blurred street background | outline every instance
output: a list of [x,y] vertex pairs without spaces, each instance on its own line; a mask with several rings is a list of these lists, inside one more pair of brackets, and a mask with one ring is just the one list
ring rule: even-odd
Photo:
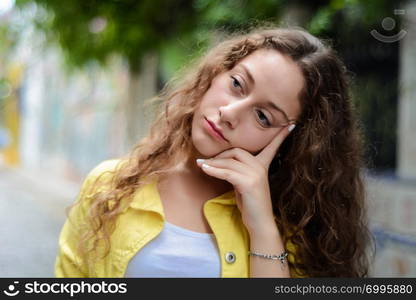
[[367,167],[366,171],[370,224],[376,243],[376,255],[371,268],[371,277],[416,277],[416,0],[321,0],[317,1],[297,0],[211,0],[0,0],[0,277],[52,277],[59,233],[66,217],[65,210],[74,200],[85,175],[102,160],[123,156],[145,134],[153,117],[153,108],[145,103],[190,61],[196,58],[224,32],[247,28],[259,21],[267,21],[288,26],[301,26],[317,36],[329,40],[345,62],[353,79],[351,90],[365,137]]

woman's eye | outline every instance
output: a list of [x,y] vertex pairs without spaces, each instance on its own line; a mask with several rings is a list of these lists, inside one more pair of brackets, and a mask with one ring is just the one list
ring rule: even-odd
[[271,124],[268,119],[262,111],[258,110],[256,111],[257,117],[262,126],[266,127],[270,127],[271,125]]
[[241,90],[242,90],[242,87],[239,81],[239,80],[232,76],[231,75],[232,83],[233,87],[238,88]]

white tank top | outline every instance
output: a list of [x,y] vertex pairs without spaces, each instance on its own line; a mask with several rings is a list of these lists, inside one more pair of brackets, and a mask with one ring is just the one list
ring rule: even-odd
[[158,236],[143,247],[130,261],[126,269],[125,277],[220,277],[221,273],[221,263],[218,249],[214,234],[196,232],[175,225],[165,221],[165,225],[162,231]]

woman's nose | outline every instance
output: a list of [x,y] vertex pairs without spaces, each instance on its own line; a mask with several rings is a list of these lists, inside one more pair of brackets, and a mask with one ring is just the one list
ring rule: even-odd
[[245,105],[244,101],[239,101],[237,102],[233,102],[223,106],[220,106],[219,109],[220,121],[225,123],[228,126],[233,129],[238,125],[239,121],[242,116],[245,106]]

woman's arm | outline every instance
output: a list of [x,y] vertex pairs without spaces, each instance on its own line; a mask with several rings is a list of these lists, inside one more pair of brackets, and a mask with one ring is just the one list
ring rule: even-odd
[[[279,256],[285,252],[282,240],[274,219],[273,210],[268,179],[268,170],[271,162],[281,144],[290,131],[289,126],[279,132],[276,136],[260,153],[255,156],[245,150],[238,148],[232,148],[221,153],[213,158],[205,160],[198,159],[197,163],[208,175],[228,181],[233,185],[236,192],[236,202],[242,216],[242,220],[250,235],[250,246],[251,252],[257,252],[261,254]],[[290,277],[290,273],[286,258],[281,261],[257,256],[256,257],[250,256],[251,273],[251,277]]]
[[108,160],[101,163],[92,170],[87,176],[83,183],[74,206],[71,209],[69,216],[64,225],[60,233],[58,254],[56,258],[55,267],[55,277],[87,277],[91,276],[88,267],[78,253],[78,246],[81,236],[85,229],[86,219],[87,213],[92,200],[92,196],[97,178],[100,178],[100,182],[106,180],[104,173],[108,177],[112,175],[108,171],[114,170],[120,160]]
[[[88,277],[86,268],[78,254],[77,249],[81,231],[80,225],[84,222],[85,215],[82,208],[83,203],[78,203],[72,207],[71,212],[62,229],[60,234],[58,254],[55,263],[55,277]],[[78,197],[78,201],[82,197]]]
[[77,247],[77,242],[75,238],[75,234],[69,232],[73,231],[67,226],[71,226],[66,224],[65,225],[61,235],[59,242],[59,251],[55,263],[55,276],[61,278],[70,278],[74,277],[77,278],[81,278],[88,277],[87,272],[85,266],[81,263],[81,259],[78,256],[76,251]]

